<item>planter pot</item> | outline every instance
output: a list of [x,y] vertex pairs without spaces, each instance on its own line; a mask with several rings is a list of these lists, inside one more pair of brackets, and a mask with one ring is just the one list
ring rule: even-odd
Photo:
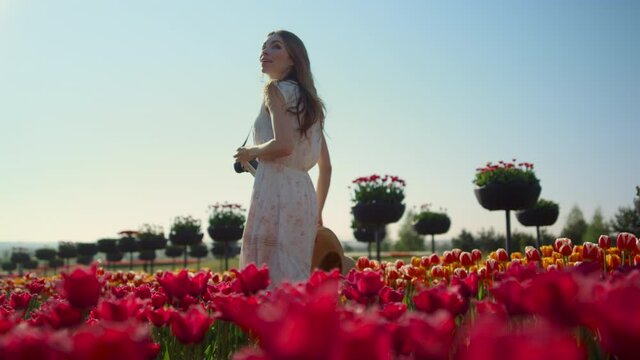
[[240,254],[240,247],[234,244],[218,242],[219,243],[214,243],[211,252],[216,258],[224,258],[225,252],[225,245],[227,248],[227,256],[232,257],[236,256]]
[[228,242],[237,241],[241,239],[243,235],[244,227],[214,227],[210,226],[208,229],[208,233],[211,238],[215,241],[224,242]]
[[549,226],[554,224],[557,220],[560,212],[556,209],[548,208],[532,208],[530,209],[522,210],[517,212],[516,215],[517,218],[520,223],[525,226]]
[[196,233],[188,232],[184,233],[181,232],[177,233],[170,233],[170,241],[175,245],[183,246],[194,245],[201,242],[204,234],[200,233]]
[[444,234],[449,230],[451,223],[450,219],[447,217],[435,217],[433,218],[425,218],[418,221],[414,223],[413,227],[416,232],[421,235],[427,235]]
[[[375,242],[375,229],[370,227],[361,227],[363,228],[358,228],[353,231],[353,235],[358,242],[372,243]],[[386,235],[386,230],[382,229],[380,234],[380,238],[383,239]]]
[[405,209],[405,205],[397,202],[390,203],[382,202],[362,203],[358,202],[352,209],[353,216],[359,223],[367,225],[382,225],[397,222],[402,216]]
[[520,210],[532,208],[536,203],[541,192],[541,188],[539,184],[529,184],[521,182],[503,184],[489,184],[482,187],[477,187],[474,191],[477,199],[481,206],[489,210]]

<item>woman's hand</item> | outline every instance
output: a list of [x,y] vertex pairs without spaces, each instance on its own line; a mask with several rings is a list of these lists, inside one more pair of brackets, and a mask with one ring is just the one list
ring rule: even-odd
[[236,154],[234,156],[235,160],[241,162],[248,162],[256,158],[257,157],[256,150],[254,147],[241,147],[236,150]]

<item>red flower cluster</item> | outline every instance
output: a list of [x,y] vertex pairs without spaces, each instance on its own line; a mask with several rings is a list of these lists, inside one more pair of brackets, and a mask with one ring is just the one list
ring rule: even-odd
[[640,359],[640,306],[640,287],[639,240],[633,234],[618,235],[615,248],[608,237],[600,237],[598,245],[590,243],[575,247],[569,239],[558,239],[553,246],[526,249],[525,254],[513,253],[509,257],[502,248],[483,257],[480,251],[465,252],[456,249],[408,261],[380,262],[360,257],[355,268],[344,277],[338,272],[315,271],[306,282],[269,288],[268,268],[252,265],[218,275],[207,271],[160,272],[155,276],[137,273],[113,273],[94,267],[77,269],[54,280],[31,276],[0,281],[0,359],[152,359],[156,358],[243,359],[437,359],[550,358],[583,359],[587,351],[618,359]]

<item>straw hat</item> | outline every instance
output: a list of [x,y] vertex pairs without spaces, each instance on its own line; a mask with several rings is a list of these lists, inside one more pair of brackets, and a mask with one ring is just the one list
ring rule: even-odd
[[349,257],[345,257],[343,249],[337,237],[330,229],[321,226],[318,229],[313,252],[311,267],[312,272],[316,268],[317,268],[327,271],[337,268],[345,275],[351,268],[355,267],[355,262]]

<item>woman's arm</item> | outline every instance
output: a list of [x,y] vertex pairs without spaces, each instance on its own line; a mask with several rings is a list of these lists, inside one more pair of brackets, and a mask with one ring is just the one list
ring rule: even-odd
[[332,167],[329,153],[325,138],[323,133],[322,137],[321,150],[318,163],[319,171],[316,193],[317,197],[318,213],[318,225],[322,226],[323,224],[322,213],[329,189],[331,179]]
[[284,97],[275,84],[270,84],[268,90],[268,94],[266,104],[270,114],[272,122],[272,127],[274,131],[274,138],[260,145],[239,148],[234,156],[239,161],[249,161],[255,158],[271,160],[289,155],[293,152],[295,135],[295,128],[291,124],[295,124],[294,115],[287,111]]

